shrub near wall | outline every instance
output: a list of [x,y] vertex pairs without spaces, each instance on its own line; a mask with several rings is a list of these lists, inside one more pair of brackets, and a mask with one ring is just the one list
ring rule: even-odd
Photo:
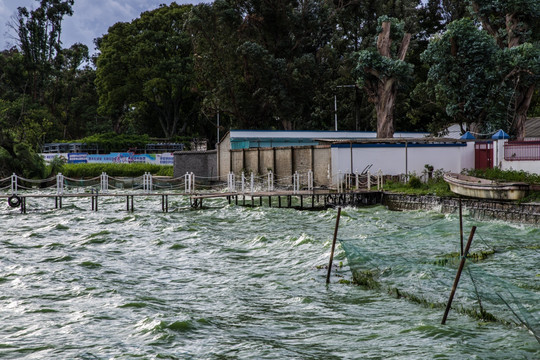
[[101,164],[92,163],[88,164],[64,164],[61,171],[64,176],[72,178],[91,178],[99,176],[104,172],[113,177],[136,177],[144,175],[144,173],[149,172],[153,175],[162,176],[173,176],[173,165],[169,166],[149,164]]

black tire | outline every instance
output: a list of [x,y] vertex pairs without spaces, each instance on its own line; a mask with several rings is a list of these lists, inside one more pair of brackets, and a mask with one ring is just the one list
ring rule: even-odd
[[21,202],[21,198],[14,194],[8,198],[8,202],[9,206],[13,208],[18,207],[20,206]]

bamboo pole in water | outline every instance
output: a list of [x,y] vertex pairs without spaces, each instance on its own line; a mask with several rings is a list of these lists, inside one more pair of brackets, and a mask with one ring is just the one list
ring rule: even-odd
[[329,262],[327,275],[326,284],[329,284],[330,280],[331,271],[334,254],[335,247],[339,225],[341,211],[341,207],[338,207],[338,211],[336,221],[333,240],[331,249],[331,253]]
[[450,310],[453,299],[460,279],[461,274],[465,264],[466,257],[468,253],[476,230],[476,226],[473,226],[471,230],[467,244],[459,266],[449,298],[445,311],[441,324],[445,324],[448,314]]
[[461,250],[460,255],[463,256],[463,250],[464,252],[463,243],[463,228],[462,209],[462,201],[460,196],[459,198],[459,212],[460,230],[460,240]]

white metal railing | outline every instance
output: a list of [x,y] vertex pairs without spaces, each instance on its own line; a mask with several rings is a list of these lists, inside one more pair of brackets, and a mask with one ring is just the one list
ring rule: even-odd
[[63,174],[59,173],[56,177],[57,193],[57,195],[62,195],[64,192],[64,178]]
[[146,172],[143,176],[143,191],[147,192],[148,193],[152,191],[153,187],[153,180],[152,175],[150,172]]
[[268,186],[268,190],[269,192],[274,190],[274,179],[273,172],[270,170],[267,175]]
[[300,186],[300,175],[297,170],[296,172],[293,174],[293,193],[296,194],[299,192]]
[[187,172],[186,171],[185,178],[185,193],[194,193],[195,191],[195,175],[192,171],[191,173]]
[[14,172],[11,177],[11,193],[15,195],[17,195],[17,188],[18,184],[17,180],[17,176]]
[[109,183],[109,178],[107,173],[103,172],[102,173],[100,176],[101,193],[108,193]]
[[228,173],[227,186],[229,192],[234,192],[236,191],[235,174],[232,172]]

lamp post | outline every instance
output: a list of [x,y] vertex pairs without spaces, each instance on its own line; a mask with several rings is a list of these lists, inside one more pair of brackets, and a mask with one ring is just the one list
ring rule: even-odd
[[[335,127],[335,131],[338,131],[337,104],[337,96],[335,93],[334,98],[334,115]],[[356,85],[352,84],[353,85],[337,85],[336,88],[356,88]]]

